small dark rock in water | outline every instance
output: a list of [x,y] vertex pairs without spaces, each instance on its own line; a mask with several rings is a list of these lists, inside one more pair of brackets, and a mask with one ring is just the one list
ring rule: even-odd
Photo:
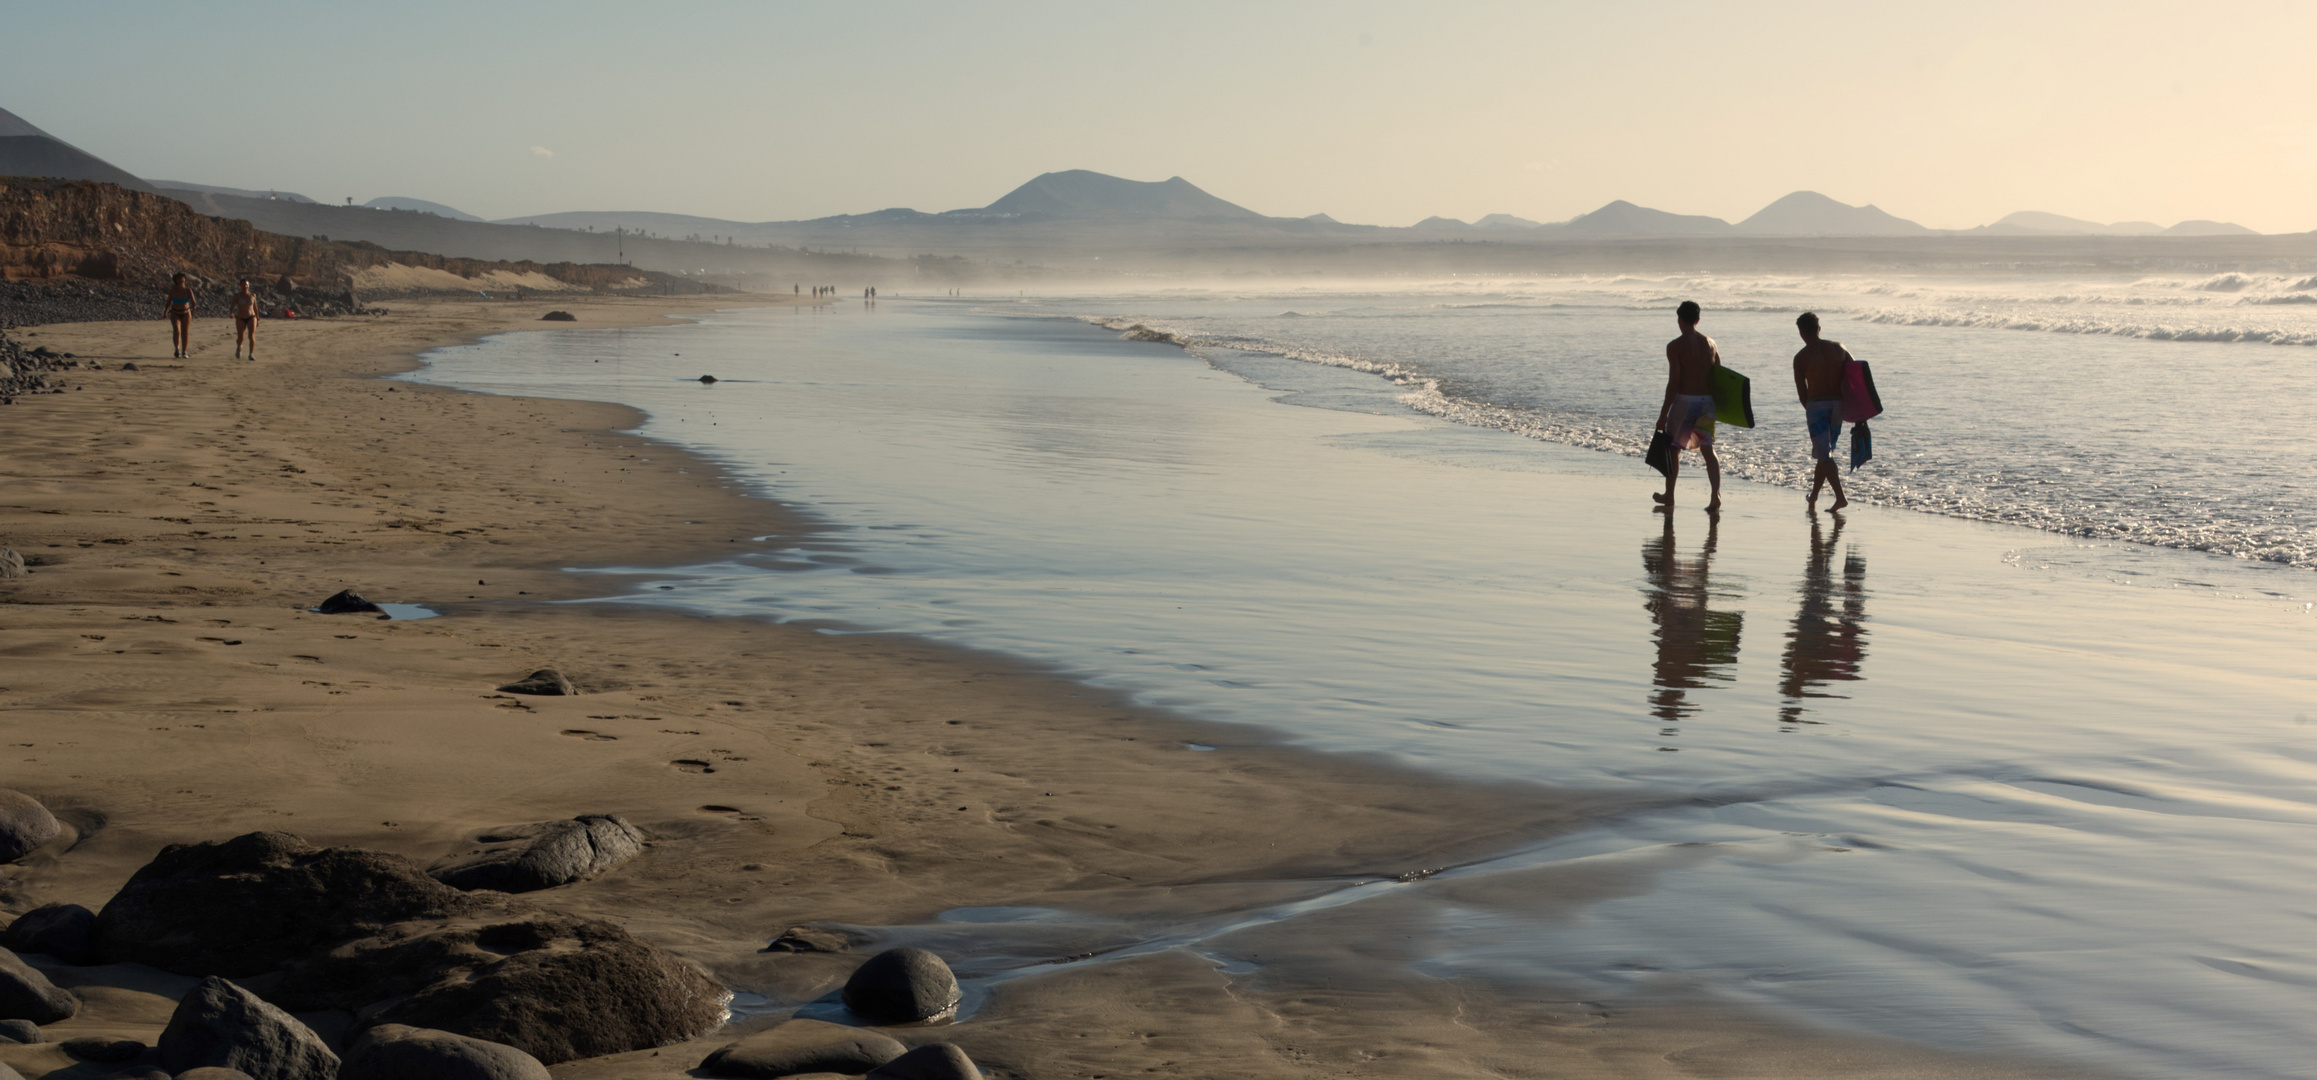
[[879,953],[855,971],[843,988],[842,1001],[852,1012],[875,1023],[909,1023],[939,1018],[953,1012],[961,998],[961,990],[946,963],[934,953],[920,948],[902,947]]
[[708,375],[703,375],[697,380],[703,384],[713,384],[719,381],[714,376]]
[[0,1018],[26,1020],[41,1025],[59,1022],[75,1015],[80,1007],[80,1000],[68,991],[53,985],[44,974],[24,963],[11,951],[0,949]]
[[321,602],[314,610],[323,614],[376,613],[381,612],[381,608],[349,589],[340,591]]
[[568,696],[576,693],[576,689],[569,680],[553,669],[539,669],[519,681],[497,687],[498,692],[548,696]]
[[0,1020],[0,1040],[21,1044],[37,1044],[44,1041],[44,1037],[38,1025],[26,1019]]
[[440,1031],[384,1023],[369,1029],[351,1046],[338,1075],[339,1080],[550,1080],[546,1066],[514,1047]]
[[79,1060],[110,1064],[131,1061],[145,1052],[146,1044],[133,1040],[117,1040],[98,1037],[80,1037],[66,1040],[57,1045],[67,1054]]
[[808,1019],[794,1019],[727,1045],[711,1053],[699,1066],[711,1076],[734,1078],[773,1078],[812,1073],[862,1074],[903,1056],[908,1049],[900,1042],[876,1032]]
[[140,370],[134,362],[128,362],[123,364],[121,370],[126,371],[136,371]]
[[75,966],[96,963],[94,939],[95,913],[80,905],[53,903],[26,912],[0,934],[0,946],[18,953],[41,953]]
[[238,1069],[256,1080],[334,1080],[341,1062],[318,1035],[286,1012],[227,980],[210,976],[181,999],[158,1043],[160,1064],[174,1073],[207,1066]]
[[0,788],[0,862],[12,862],[50,842],[62,833],[61,827],[53,816],[41,803],[29,796],[13,790]]
[[318,848],[288,833],[260,831],[222,842],[169,845],[131,878],[98,913],[97,951],[109,961],[134,961],[184,975],[222,974],[232,978],[256,975],[334,945],[407,920],[445,917],[472,907],[466,895],[432,880],[417,864],[399,855],[351,848]]
[[567,311],[559,310],[553,310],[541,316],[541,321],[577,321],[576,316]]
[[762,952],[808,953],[848,953],[865,939],[846,931],[832,928],[801,925],[790,927],[772,941]]
[[436,880],[463,890],[489,889],[512,894],[545,889],[588,878],[619,865],[643,851],[644,838],[640,831],[617,815],[583,815],[578,818],[513,826],[477,834],[475,841],[480,846],[436,862],[427,870]]
[[975,1064],[961,1048],[949,1043],[934,1043],[919,1047],[869,1072],[863,1080],[983,1080],[983,1075]]

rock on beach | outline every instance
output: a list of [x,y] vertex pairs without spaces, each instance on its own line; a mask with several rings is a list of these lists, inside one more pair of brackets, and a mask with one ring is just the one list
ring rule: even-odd
[[44,974],[26,964],[11,951],[0,949],[0,1019],[25,1020],[37,1025],[45,1025],[71,1018],[79,1011],[80,1000],[68,991],[53,985]]
[[484,832],[474,837],[477,846],[434,863],[427,872],[438,881],[462,890],[487,889],[511,893],[531,892],[586,879],[622,864],[643,851],[644,834],[618,815],[583,815],[578,818],[511,826]]
[[38,1025],[29,1020],[21,1019],[0,1019],[0,1040],[21,1044],[38,1044],[44,1041],[44,1037]]
[[983,1080],[983,1075],[973,1061],[961,1048],[949,1043],[934,1043],[919,1047],[869,1072],[863,1080]]
[[330,596],[317,605],[314,612],[322,614],[380,613],[382,608],[350,589],[346,589]]
[[86,965],[96,961],[94,942],[95,913],[78,904],[52,903],[34,909],[20,916],[0,934],[0,946],[18,953],[35,953],[48,955],[69,964]]
[[209,1066],[237,1069],[255,1080],[334,1080],[341,1062],[319,1036],[286,1012],[225,979],[209,977],[182,998],[158,1042],[160,1064],[173,1073]]
[[497,687],[498,692],[548,696],[569,696],[578,693],[570,681],[554,669],[539,669],[519,681]]
[[713,1051],[700,1066],[712,1076],[734,1078],[774,1078],[813,1073],[862,1074],[903,1056],[908,1050],[902,1043],[877,1032],[809,1019],[793,1019]]
[[421,1029],[395,1024],[383,1024],[370,1028],[351,1046],[338,1075],[338,1080],[550,1080],[547,1068],[537,1060],[514,1047],[435,1030]]
[[32,797],[11,789],[0,789],[0,862],[12,862],[47,844],[61,834],[62,828],[47,808]]
[[847,1008],[871,1022],[886,1024],[910,1023],[938,1018],[954,1011],[962,996],[952,971],[938,955],[920,948],[906,947],[882,951],[854,971],[843,989],[842,998]]

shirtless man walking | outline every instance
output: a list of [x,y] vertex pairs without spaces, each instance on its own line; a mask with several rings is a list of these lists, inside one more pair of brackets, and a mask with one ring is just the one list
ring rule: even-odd
[[1693,448],[1701,451],[1711,488],[1711,500],[1705,508],[1710,515],[1720,510],[1720,466],[1713,447],[1715,421],[1710,379],[1711,369],[1721,363],[1714,341],[1697,331],[1702,309],[1693,301],[1683,301],[1676,311],[1681,334],[1666,346],[1669,374],[1664,403],[1655,429],[1668,434],[1670,450],[1664,494],[1651,493],[1660,510],[1672,510],[1682,451]]
[[1853,358],[1839,343],[1821,339],[1819,320],[1815,313],[1805,312],[1795,320],[1805,345],[1793,358],[1795,385],[1805,411],[1815,470],[1806,504],[1814,513],[1821,488],[1831,484],[1835,499],[1829,510],[1839,510],[1847,506],[1838,465],[1832,457],[1840,434],[1843,366]]
[[259,306],[249,280],[245,278],[239,281],[239,290],[233,297],[231,303],[232,315],[235,325],[235,357],[240,358],[245,337],[248,344],[248,359],[255,360],[255,336],[259,318]]

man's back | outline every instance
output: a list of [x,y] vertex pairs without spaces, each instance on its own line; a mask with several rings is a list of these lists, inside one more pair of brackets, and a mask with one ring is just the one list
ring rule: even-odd
[[1807,402],[1838,400],[1842,397],[1841,380],[1843,365],[1852,358],[1839,342],[1820,340],[1807,345],[1795,355],[1794,364],[1797,381],[1801,384],[1803,400]]
[[1668,344],[1666,350],[1669,363],[1669,386],[1672,393],[1687,396],[1705,396],[1711,393],[1710,371],[1718,362],[1718,351],[1711,339],[1690,328]]

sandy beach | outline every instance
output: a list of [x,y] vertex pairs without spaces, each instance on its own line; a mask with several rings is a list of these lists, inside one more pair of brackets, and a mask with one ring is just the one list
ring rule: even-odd
[[[12,749],[0,785],[36,795],[72,825],[70,836],[2,871],[0,898],[10,916],[57,900],[98,907],[164,845],[270,829],[432,861],[489,826],[601,812],[624,814],[651,838],[646,854],[601,878],[535,895],[545,906],[610,919],[692,961],[763,1006],[696,1042],[557,1066],[558,1077],[686,1077],[709,1051],[834,989],[866,953],[760,953],[770,939],[797,924],[894,925],[962,907],[1054,904],[1131,916],[1231,911],[1313,895],[1346,881],[1423,874],[1636,806],[1633,797],[1479,782],[1269,744],[1233,727],[1231,755],[1183,752],[1216,729],[997,658],[908,639],[564,601],[617,591],[617,581],[565,568],[687,565],[814,528],[810,519],[747,491],[709,462],[627,433],[640,415],[622,406],[481,395],[385,380],[427,348],[512,330],[638,326],[734,303],[715,297],[504,303],[406,300],[381,316],[266,324],[260,361],[231,359],[223,321],[200,322],[192,359],[171,360],[162,322],[40,326],[24,339],[102,366],[68,373],[70,393],[29,397],[0,412],[0,542],[34,563],[30,577],[0,584],[0,732]],[[1336,931],[1314,917],[1281,940],[1292,959],[1236,975],[1184,950],[1005,981],[957,1025],[896,1033],[905,1041],[956,1041],[993,1076],[2024,1076],[2074,1073],[1789,1027],[1693,1000],[1674,982],[1644,1002],[1513,994],[1378,963],[1404,946]],[[53,1045],[68,1034],[154,1039],[190,980],[125,965],[81,969],[35,960],[88,1004],[41,1046],[0,1045],[0,1060],[28,1077],[93,1075]],[[304,610],[344,587],[380,602],[426,605],[442,617],[401,622]],[[576,697],[516,697],[493,689],[541,667],[562,671],[583,691]],[[578,323],[539,323],[550,305],[575,311]],[[1604,874],[1598,891],[1645,887]]]

